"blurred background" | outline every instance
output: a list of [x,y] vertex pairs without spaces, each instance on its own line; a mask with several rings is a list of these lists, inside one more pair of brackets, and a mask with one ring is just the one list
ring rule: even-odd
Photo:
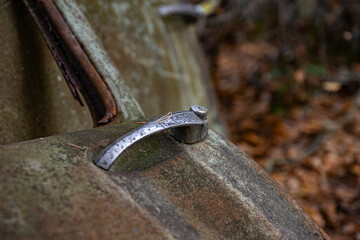
[[[213,13],[205,20],[198,21],[197,26],[200,39],[207,57],[222,116],[227,124],[232,141],[267,170],[302,206],[319,225],[334,239],[360,239],[360,124],[360,96],[359,92],[360,80],[360,2],[356,0],[316,0],[310,1],[294,0],[222,0]],[[202,2],[194,0],[193,3]]]

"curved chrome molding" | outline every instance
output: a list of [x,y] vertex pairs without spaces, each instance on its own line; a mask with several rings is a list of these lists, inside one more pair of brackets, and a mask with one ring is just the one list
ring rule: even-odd
[[97,155],[93,161],[96,165],[106,170],[108,170],[115,161],[119,155],[134,143],[146,137],[160,132],[164,130],[169,130],[169,133],[177,139],[185,143],[194,143],[203,140],[206,136],[208,131],[207,114],[207,110],[205,107],[198,105],[194,105],[187,111],[171,112],[145,124],[121,137],[109,145]]

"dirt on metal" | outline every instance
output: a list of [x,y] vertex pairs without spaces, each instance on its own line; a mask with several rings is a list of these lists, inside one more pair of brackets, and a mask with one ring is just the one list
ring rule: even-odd
[[[229,142],[211,130],[206,140],[192,145],[183,144],[164,133],[150,137],[127,149],[110,170],[106,172],[93,164],[92,159],[109,143],[139,125],[126,123],[8,145],[0,147],[0,239],[37,239],[41,238],[62,239],[150,239],[322,239],[330,239],[321,230],[295,202],[288,200],[287,195],[263,170],[255,168],[256,164]],[[74,148],[67,143],[79,146],[85,149]]]
[[80,90],[86,101],[92,115],[95,126],[108,123],[116,114],[116,105],[110,91],[101,77],[80,45],[76,38],[58,10],[53,1],[32,0],[23,0],[33,16],[36,22],[47,42],[48,46],[65,78],[70,89],[73,94],[75,99],[82,103],[79,95],[76,89]]

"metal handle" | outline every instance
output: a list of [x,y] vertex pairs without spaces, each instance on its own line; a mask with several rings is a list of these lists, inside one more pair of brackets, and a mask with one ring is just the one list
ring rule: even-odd
[[165,18],[173,16],[177,16],[188,17],[194,20],[198,19],[200,16],[204,16],[205,14],[200,6],[192,4],[163,4],[165,5],[160,5],[158,8],[158,13],[159,13],[161,17]]
[[158,12],[161,17],[166,18],[176,16],[182,17],[189,18],[193,20],[197,20],[198,18],[206,16],[212,14],[220,3],[220,0],[212,0],[210,1],[204,1],[199,4],[184,3],[176,4],[164,4],[159,6],[158,8]]
[[146,137],[165,130],[169,130],[169,133],[177,139],[185,143],[193,143],[201,141],[206,137],[208,130],[207,114],[208,110],[204,107],[199,105],[192,105],[189,111],[171,112],[156,119],[134,130],[119,138],[108,146],[96,156],[93,162],[98,166],[106,170],[108,170],[120,154],[126,149],[134,143]]

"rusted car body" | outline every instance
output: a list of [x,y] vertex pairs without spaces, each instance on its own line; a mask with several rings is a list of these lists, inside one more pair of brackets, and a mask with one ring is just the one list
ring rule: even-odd
[[1,140],[0,151],[0,239],[330,239],[269,175],[244,153],[218,133],[211,129],[204,140],[194,144],[181,143],[164,132],[139,141],[121,155],[108,172],[98,167],[93,162],[94,157],[105,147],[119,137],[139,126],[136,122],[172,111],[185,110],[194,103],[208,106],[210,127],[222,131],[206,70],[197,43],[193,26],[179,20],[167,22],[161,18],[156,10],[158,6],[172,1],[133,1],[56,0],[52,1],[113,97],[116,109],[110,123],[103,127],[91,128],[99,119],[92,117],[87,108],[82,108],[74,101],[50,49],[48,40],[38,28],[29,10],[36,1],[7,1],[0,6],[0,76],[1,80],[0,125]]

